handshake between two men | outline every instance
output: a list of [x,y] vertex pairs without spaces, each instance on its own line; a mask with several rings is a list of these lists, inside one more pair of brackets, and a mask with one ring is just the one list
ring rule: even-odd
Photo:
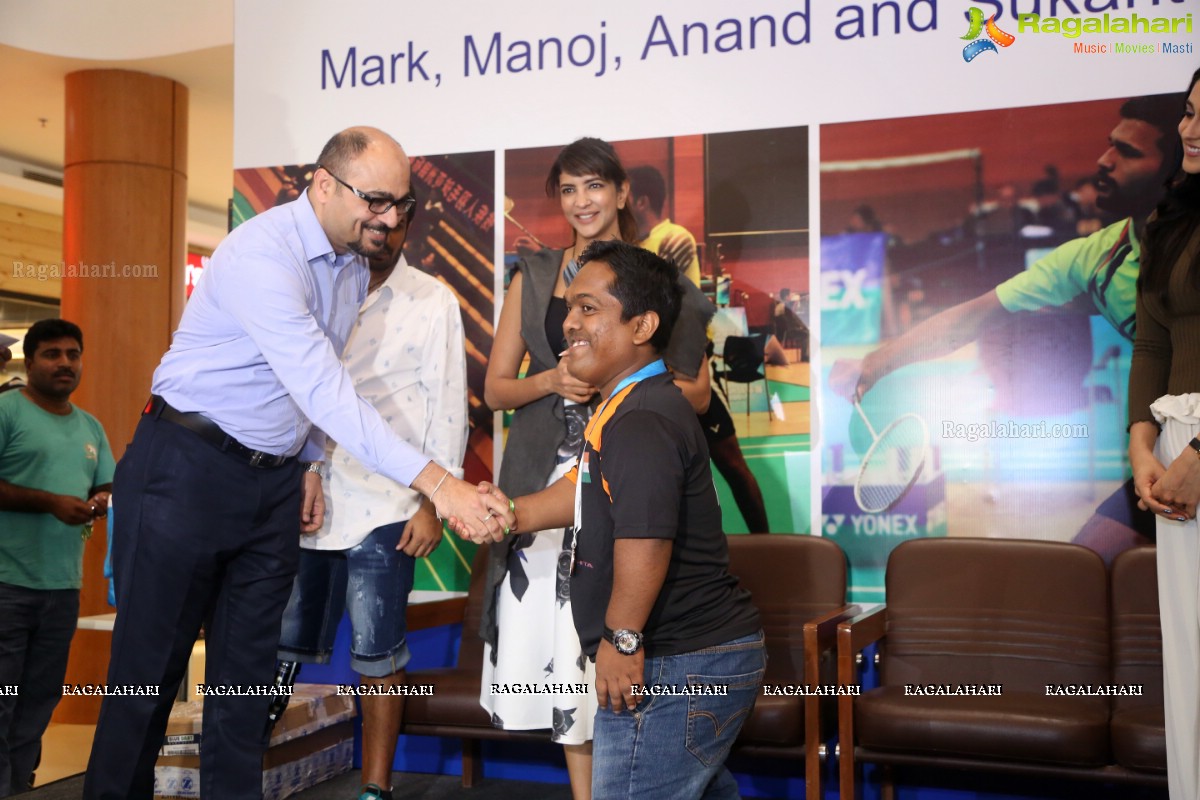
[[574,524],[575,499],[575,483],[565,475],[541,491],[511,499],[491,482],[483,481],[473,488],[475,505],[471,507],[474,519],[454,513],[442,513],[451,530],[463,538],[477,543],[502,540],[505,535],[518,533],[518,500],[520,504],[520,533],[526,533],[561,528]]
[[454,478],[447,472],[428,495],[440,518],[445,519],[448,527],[462,538],[480,544],[489,541],[500,541],[507,535],[515,531],[517,526],[514,502],[492,483],[484,481],[473,487],[468,483]]
[[499,541],[517,529],[515,510],[515,503],[493,484],[483,480],[475,489],[476,494],[475,499],[477,515],[472,518],[453,515],[445,516],[448,527],[462,538],[480,544],[489,541]]

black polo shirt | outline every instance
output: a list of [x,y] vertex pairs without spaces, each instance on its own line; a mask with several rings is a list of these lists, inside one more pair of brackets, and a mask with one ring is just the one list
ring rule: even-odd
[[762,624],[748,594],[728,571],[728,551],[705,440],[695,413],[667,373],[647,378],[623,389],[604,405],[590,425],[581,464],[567,475],[574,482],[582,481],[582,528],[578,533],[575,564],[570,587],[574,620],[585,653],[594,658],[601,638],[613,580],[613,546],[615,538],[656,538],[673,540],[670,564],[663,585],[644,628],[646,656],[655,657],[690,652],[758,632]]

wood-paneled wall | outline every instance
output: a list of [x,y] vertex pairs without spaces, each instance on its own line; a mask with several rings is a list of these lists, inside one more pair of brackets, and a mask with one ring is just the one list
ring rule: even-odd
[[58,215],[7,204],[0,203],[0,291],[57,299],[61,297],[60,269],[62,264],[62,218]]

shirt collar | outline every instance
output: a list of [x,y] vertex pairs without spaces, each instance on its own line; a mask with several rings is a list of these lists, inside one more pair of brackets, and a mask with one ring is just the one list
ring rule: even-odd
[[609,399],[617,395],[627,386],[653,376],[665,373],[667,369],[663,360],[660,358],[648,364],[647,364],[634,373],[621,380],[610,395]]
[[402,253],[392,272],[384,282],[381,288],[385,287],[389,287],[394,291],[398,291],[401,283],[404,279],[406,272],[409,268],[404,255]]
[[370,306],[387,291],[389,299],[398,295],[401,291],[401,285],[409,268],[403,254],[401,254],[400,258],[392,272],[376,291],[369,293],[364,303],[363,308]]
[[305,258],[309,263],[324,258],[335,270],[354,261],[359,256],[351,251],[341,254],[336,253],[317,217],[307,190],[292,203],[293,215],[304,252]]

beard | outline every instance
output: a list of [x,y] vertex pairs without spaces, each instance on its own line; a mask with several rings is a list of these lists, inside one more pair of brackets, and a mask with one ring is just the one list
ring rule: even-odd
[[74,374],[70,376],[61,376],[73,378],[68,386],[58,383],[59,374],[47,380],[39,380],[35,379],[29,380],[28,384],[40,394],[61,401],[68,400],[73,393],[78,387],[80,380],[80,375]]
[[[364,225],[358,239],[346,243],[349,250],[368,259],[380,256],[390,252],[387,239],[391,231],[387,226],[379,225]],[[382,233],[385,237],[379,245],[371,244],[366,237],[367,231]]]

